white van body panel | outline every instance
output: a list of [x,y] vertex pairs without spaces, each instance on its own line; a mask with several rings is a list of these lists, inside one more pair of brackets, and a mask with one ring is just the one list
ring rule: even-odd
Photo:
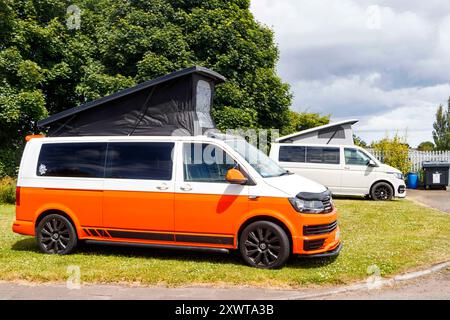
[[[369,195],[372,187],[376,182],[383,181],[390,183],[394,190],[394,196],[402,198],[406,196],[406,192],[399,193],[399,188],[405,186],[404,180],[396,177],[402,173],[397,169],[379,162],[375,157],[365,150],[357,146],[339,145],[327,145],[298,143],[273,143],[270,152],[270,157],[284,168],[292,172],[317,182],[326,186],[336,195],[343,195],[362,196]],[[293,162],[279,161],[280,147],[283,146],[316,147],[339,148],[340,160],[338,164],[328,164],[301,162]],[[376,163],[375,167],[363,165],[352,165],[346,164],[345,157],[345,149],[353,149],[360,150],[369,157]]]
[[[182,190],[187,193],[238,195],[248,195],[278,197],[285,198],[294,196],[300,192],[322,192],[326,188],[313,181],[293,175],[285,175],[274,178],[262,178],[242,156],[222,140],[203,136],[146,136],[114,137],[98,136],[94,137],[51,137],[31,139],[26,145],[21,162],[18,178],[17,187],[55,188],[93,190],[140,191],[179,192],[184,185],[182,181],[183,167],[181,153],[183,142],[209,143],[218,146],[233,157],[256,183],[254,186],[243,186],[232,184],[218,184],[191,183],[192,190]],[[145,180],[133,179],[128,180],[118,179],[89,178],[38,176],[36,172],[41,146],[48,143],[70,143],[73,142],[175,142],[172,181]]]
[[268,185],[288,194],[291,197],[295,197],[299,192],[299,186],[308,186],[307,190],[301,190],[304,191],[314,193],[320,193],[324,192],[328,189],[323,185],[311,180],[299,175],[295,174],[291,174],[289,175],[285,175],[280,177],[266,178],[265,181]]

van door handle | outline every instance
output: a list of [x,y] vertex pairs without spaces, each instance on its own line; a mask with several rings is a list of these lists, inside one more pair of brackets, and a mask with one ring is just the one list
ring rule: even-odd
[[184,185],[179,188],[184,191],[188,191],[192,190],[192,186],[188,184]]
[[156,187],[157,189],[162,190],[166,190],[170,187],[165,183],[162,184]]
[[350,167],[344,167],[345,170],[350,170]]

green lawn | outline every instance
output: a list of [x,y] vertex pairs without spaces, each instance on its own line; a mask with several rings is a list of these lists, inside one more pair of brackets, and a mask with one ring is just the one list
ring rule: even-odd
[[149,285],[158,284],[173,286],[196,284],[237,285],[253,285],[271,287],[295,287],[311,284],[340,284],[367,278],[367,268],[372,265],[377,265],[381,270],[382,275],[390,275],[448,260],[450,259],[450,215],[448,214],[418,206],[408,200],[399,200],[388,202],[376,202],[361,200],[336,200],[339,216],[344,248],[337,259],[325,259],[313,260],[294,258],[281,270],[261,270],[248,267],[242,264],[237,254],[229,254],[189,252],[177,250],[164,250],[102,246],[83,246],[74,254],[66,256],[46,255],[39,253],[33,238],[14,234],[11,230],[14,213],[14,206],[0,206],[0,280],[66,281],[68,265],[78,265],[81,270],[81,281],[86,282],[116,282],[137,283]]

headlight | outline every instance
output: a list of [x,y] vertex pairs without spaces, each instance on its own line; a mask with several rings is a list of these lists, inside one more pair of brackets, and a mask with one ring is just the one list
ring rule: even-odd
[[391,174],[393,174],[397,179],[404,180],[404,175],[401,173],[391,172]]
[[291,204],[294,208],[296,210],[299,212],[308,213],[320,213],[324,211],[325,210],[323,202],[318,200],[304,200],[296,197],[294,198],[289,198],[289,200]]

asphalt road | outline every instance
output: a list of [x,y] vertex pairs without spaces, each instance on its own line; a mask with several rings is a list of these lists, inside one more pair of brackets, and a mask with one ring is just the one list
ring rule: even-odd
[[415,190],[407,189],[407,199],[414,201],[439,210],[450,213],[450,190]]

